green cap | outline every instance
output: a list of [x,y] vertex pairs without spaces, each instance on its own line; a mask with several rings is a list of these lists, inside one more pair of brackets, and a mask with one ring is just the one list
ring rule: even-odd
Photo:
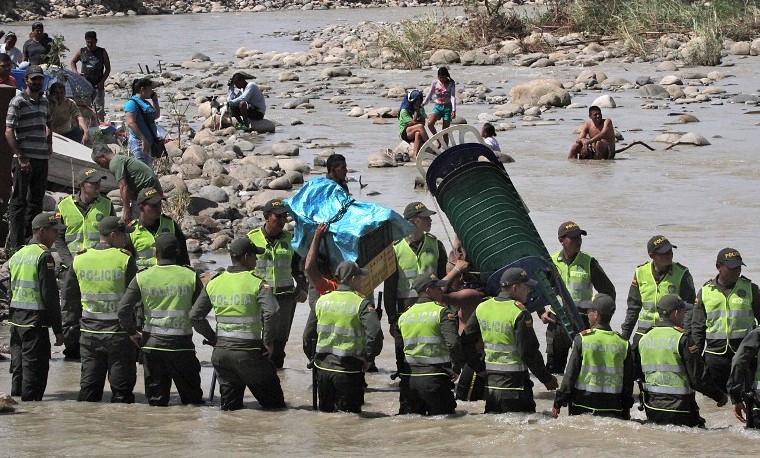
[[421,202],[412,202],[406,206],[402,216],[406,219],[414,217],[422,217],[431,216],[437,213],[430,210]]
[[134,227],[124,224],[118,217],[114,216],[107,216],[100,221],[98,225],[99,235],[108,235],[114,232],[119,232],[130,233],[134,231]]
[[369,275],[369,270],[361,268],[355,262],[351,261],[342,261],[336,269],[335,275],[340,283],[345,283],[349,279],[354,276],[360,276]]
[[80,171],[76,179],[76,183],[79,184],[86,182],[92,183],[96,183],[107,178],[107,175],[103,171],[93,168],[87,168]]
[[686,304],[678,295],[674,294],[670,294],[662,297],[657,303],[657,309],[660,314],[664,315],[674,310],[683,309],[689,310],[693,307],[689,304]]
[[52,227],[60,231],[65,229],[65,225],[61,223],[61,221],[56,213],[52,212],[44,212],[37,215],[32,221],[32,230],[36,230],[45,227]]
[[231,256],[235,258],[239,258],[243,256],[248,253],[258,254],[262,254],[266,251],[264,249],[257,246],[247,237],[238,237],[231,242],[228,249]]
[[137,204],[141,204],[145,203],[150,204],[157,204],[166,199],[162,192],[154,187],[149,187],[143,189],[139,192],[136,200]]
[[589,305],[587,310],[594,310],[603,315],[608,317],[612,317],[616,311],[616,307],[615,300],[610,296],[606,294],[598,293],[593,299]]
[[716,262],[724,265],[729,268],[735,268],[744,265],[742,258],[738,250],[731,248],[724,248],[718,253]]
[[438,287],[443,287],[447,285],[447,282],[441,280],[434,274],[421,274],[416,277],[413,283],[413,287],[418,293],[422,293],[426,289],[431,286]]
[[506,287],[510,286],[514,284],[522,283],[526,283],[530,286],[535,286],[538,284],[536,280],[531,279],[528,274],[524,269],[516,267],[512,267],[505,270],[501,277],[500,281],[501,287]]
[[663,254],[668,252],[674,248],[678,248],[674,245],[672,245],[666,237],[661,235],[657,235],[648,240],[647,247],[648,253],[656,253]]

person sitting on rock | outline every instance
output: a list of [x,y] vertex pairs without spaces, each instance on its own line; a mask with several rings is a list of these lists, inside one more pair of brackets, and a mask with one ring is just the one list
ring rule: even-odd
[[399,127],[401,139],[406,142],[412,144],[412,159],[416,158],[420,148],[429,138],[425,126],[427,116],[423,107],[423,96],[421,92],[417,90],[413,90],[405,96],[399,110]]
[[231,78],[228,85],[228,108],[229,112],[238,122],[237,129],[250,129],[251,121],[257,121],[263,119],[266,111],[265,97],[257,85],[253,82],[247,82],[251,77],[245,73],[237,72]]
[[589,120],[584,123],[581,129],[578,137],[571,148],[568,159],[613,159],[615,155],[615,134],[613,125],[611,119],[603,119],[601,109],[597,106],[591,106],[589,109]]

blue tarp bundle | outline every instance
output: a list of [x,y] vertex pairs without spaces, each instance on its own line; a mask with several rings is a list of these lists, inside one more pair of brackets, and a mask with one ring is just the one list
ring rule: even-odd
[[298,254],[305,258],[317,225],[321,223],[330,223],[329,235],[325,240],[332,267],[344,260],[355,261],[359,255],[359,239],[379,227],[386,221],[391,223],[393,240],[399,240],[412,232],[414,226],[394,211],[375,204],[357,201],[352,198],[335,182],[326,178],[319,177],[308,180],[295,195],[285,201],[295,222],[295,231],[292,245]]

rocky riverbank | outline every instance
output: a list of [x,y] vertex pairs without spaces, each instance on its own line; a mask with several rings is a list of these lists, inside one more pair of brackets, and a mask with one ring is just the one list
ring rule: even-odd
[[[255,12],[277,10],[305,10],[351,8],[370,8],[392,6],[417,6],[421,5],[432,6],[444,3],[440,0],[297,0],[220,0],[216,1],[202,0],[4,0],[0,6],[0,22],[24,21],[51,18],[81,18],[102,16],[180,14],[220,13],[227,12]],[[444,2],[450,6],[459,5],[460,1]]]

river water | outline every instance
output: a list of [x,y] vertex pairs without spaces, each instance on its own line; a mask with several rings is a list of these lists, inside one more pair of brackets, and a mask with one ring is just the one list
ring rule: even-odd
[[[301,305],[297,311],[284,371],[279,372],[289,409],[285,412],[262,412],[250,395],[246,398],[248,409],[232,413],[219,412],[218,400],[203,408],[174,405],[161,410],[146,407],[142,382],[137,384],[138,405],[76,404],[79,364],[63,362],[61,353],[54,353],[46,399],[40,403],[23,403],[20,414],[0,417],[0,456],[161,454],[169,456],[240,456],[258,453],[266,455],[491,455],[642,456],[657,453],[667,456],[752,455],[760,434],[743,430],[728,407],[718,409],[711,400],[698,396],[708,430],[692,430],[586,417],[551,419],[548,415],[553,397],[539,384],[534,389],[538,404],[538,414],[482,415],[483,403],[458,403],[460,415],[450,418],[397,417],[397,384],[388,379],[394,365],[392,341],[386,331],[385,349],[378,359],[379,373],[369,375],[365,415],[311,413],[310,375],[299,343],[308,307]],[[507,168],[549,250],[557,249],[556,227],[570,218],[588,231],[583,248],[597,257],[618,290],[618,309],[612,328],[622,323],[628,286],[636,266],[647,260],[646,241],[655,234],[665,234],[677,247],[674,259],[689,267],[698,286],[715,274],[714,260],[718,250],[729,245],[742,251],[748,278],[760,279],[760,249],[755,236],[760,207],[758,202],[760,159],[755,138],[757,118],[744,104],[667,105],[655,110],[641,110],[642,101],[631,91],[613,94],[619,108],[605,111],[628,142],[641,139],[657,149],[654,153],[637,146],[610,162],[568,162],[565,158],[576,125],[586,118],[586,109],[558,110],[542,115],[547,125],[529,126],[514,118],[515,129],[497,135],[503,149],[517,158]],[[187,59],[196,51],[231,60],[236,47],[289,50],[303,49],[305,43],[267,36],[274,32],[316,28],[336,21],[388,20],[423,11],[408,9],[173,16],[73,21],[48,21],[47,30],[61,30],[68,36],[93,28],[99,30],[100,42],[115,56],[123,55],[117,71],[157,57],[169,62]],[[401,211],[408,201],[420,200],[433,207],[433,197],[422,191],[411,191],[416,168],[366,169],[366,154],[397,144],[397,126],[348,117],[328,101],[332,93],[312,99],[315,109],[306,113],[276,108],[282,100],[270,101],[269,116],[285,125],[273,138],[305,143],[309,138],[351,142],[353,146],[337,149],[369,186],[362,191],[352,182],[354,196]],[[580,68],[519,69],[508,64],[494,68],[452,67],[452,75],[463,87],[484,83],[496,94],[507,94],[514,83],[544,76],[572,79]],[[756,93],[756,61],[732,57],[721,71],[731,76],[714,84],[732,93]],[[422,88],[433,79],[434,69],[382,72],[352,67],[353,74],[381,82],[404,81]],[[651,140],[662,130],[699,132],[713,144],[702,148],[679,146],[669,151]],[[655,64],[602,64],[597,69],[632,81],[639,75],[665,76],[655,72]],[[354,97],[360,106],[394,106],[397,102],[378,97],[379,90],[366,90]],[[205,391],[211,378],[210,351],[197,340]],[[490,109],[483,105],[461,105],[457,115],[479,126],[476,115]],[[670,125],[682,111],[695,114],[702,122],[684,125]],[[0,361],[0,388],[9,388],[8,361]],[[574,94],[573,101],[589,105],[601,93]],[[448,244],[442,225],[448,222],[434,218],[433,232]],[[309,163],[318,149],[301,148],[301,157]],[[244,38],[229,40],[229,30],[237,31]],[[0,342],[8,343],[6,327],[0,331]],[[535,326],[543,347],[543,324]],[[304,119],[304,125],[290,126],[292,118]],[[634,420],[643,420],[643,413],[633,409]]]

